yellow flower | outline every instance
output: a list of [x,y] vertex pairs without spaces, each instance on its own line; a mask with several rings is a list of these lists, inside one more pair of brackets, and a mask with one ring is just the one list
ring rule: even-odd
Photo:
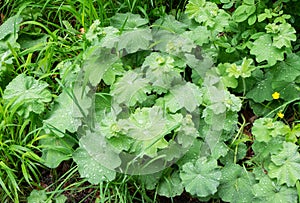
[[280,97],[280,93],[276,92],[275,91],[272,95],[273,99],[279,99]]
[[282,112],[278,112],[277,115],[278,117],[282,119],[283,117],[284,119],[284,114]]

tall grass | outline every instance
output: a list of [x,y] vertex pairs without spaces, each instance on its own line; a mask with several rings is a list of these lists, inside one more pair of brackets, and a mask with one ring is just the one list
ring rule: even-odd
[[40,175],[39,171],[42,166],[41,163],[42,161],[38,154],[40,150],[37,146],[38,139],[41,139],[40,131],[36,125],[34,119],[24,119],[16,114],[17,107],[13,109],[9,109],[11,103],[5,104],[4,103],[1,95],[0,102],[0,177],[0,183],[1,187],[0,192],[0,198],[2,202],[8,201],[18,203],[20,195],[25,193],[26,188],[35,185],[39,180]]

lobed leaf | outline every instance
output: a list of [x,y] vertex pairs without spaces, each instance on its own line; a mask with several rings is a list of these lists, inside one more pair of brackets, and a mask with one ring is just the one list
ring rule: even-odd
[[289,187],[293,187],[300,178],[300,155],[298,151],[298,146],[292,143],[288,142],[284,142],[283,145],[283,149],[277,154],[275,154],[271,155],[271,158],[272,162],[269,166],[269,170],[268,173],[269,177],[277,179],[279,184],[281,185],[285,184]]
[[252,187],[255,182],[254,177],[252,173],[245,171],[247,170],[238,165],[232,164],[225,166],[222,170],[222,175],[220,181],[220,185],[218,188],[218,194],[221,198],[224,201],[234,203],[245,203],[252,202],[253,196],[252,192]]
[[111,91],[111,95],[113,96],[114,101],[115,101],[119,104],[123,103],[128,106],[133,106],[138,102],[142,103],[143,102],[147,100],[147,93],[150,93],[152,88],[151,87],[149,83],[149,79],[144,78],[143,79],[137,71],[128,71],[119,79],[118,79],[116,83],[112,85]]
[[273,43],[270,35],[266,34],[265,34],[261,36],[253,42],[253,46],[250,50],[250,53],[256,56],[256,60],[260,63],[260,62],[267,61],[269,66],[271,66],[275,65],[277,61],[283,61],[284,59],[284,55],[285,51],[284,49],[280,49],[273,45]]
[[15,78],[7,85],[3,95],[4,102],[8,105],[11,110],[17,108],[17,113],[25,118],[27,118],[31,112],[38,114],[42,113],[45,108],[45,103],[51,102],[52,98],[50,91],[47,89],[48,85],[45,81],[39,81],[30,76],[26,76],[25,74],[20,74]]
[[87,151],[81,148],[78,148],[73,154],[73,158],[75,162],[76,162],[78,166],[78,170],[82,178],[86,178],[91,184],[98,184],[104,181],[110,181],[114,180],[116,176],[116,172],[109,169],[108,169],[100,163],[93,158]]
[[255,203],[259,203],[263,202],[270,203],[278,202],[291,203],[297,202],[298,195],[296,189],[294,188],[287,187],[286,185],[282,185],[282,186],[278,185],[269,178],[266,176],[262,178],[261,178],[258,184],[253,185],[253,193],[255,196],[252,202]]
[[180,174],[180,178],[182,179],[182,183],[185,188],[186,191],[193,195],[196,195],[200,197],[204,197],[208,196],[217,192],[217,186],[218,188],[220,182],[221,174],[220,170],[218,168],[217,162],[214,158],[210,160],[205,157],[201,157],[194,164],[190,162],[187,163],[183,165]]

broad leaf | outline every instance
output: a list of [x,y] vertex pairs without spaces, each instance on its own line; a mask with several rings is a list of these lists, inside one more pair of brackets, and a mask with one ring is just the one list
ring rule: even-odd
[[252,146],[253,152],[254,150],[254,155],[253,160],[258,162],[262,163],[268,160],[270,160],[271,155],[274,154],[278,154],[281,149],[282,151],[283,144],[283,140],[280,140],[280,138],[272,138],[271,140],[266,143],[267,142],[260,142],[256,140],[254,140],[254,142]]
[[183,35],[189,38],[194,41],[197,45],[202,46],[204,44],[209,42],[209,39],[211,35],[211,33],[207,28],[206,26],[198,26],[198,27],[190,31],[186,31]]
[[251,72],[256,69],[255,68],[255,67],[250,65],[253,63],[253,60],[251,59],[244,58],[242,63],[241,65],[231,64],[223,64],[227,66],[226,72],[229,73],[229,76],[234,76],[236,78],[240,77],[244,78],[249,77],[251,76]]
[[51,134],[44,138],[40,140],[40,146],[43,148],[42,153],[42,158],[45,162],[43,164],[50,168],[54,168],[58,167],[61,162],[67,160],[69,160],[72,156],[73,150],[74,152],[73,147],[76,143],[77,141],[73,138],[70,136],[59,137]]
[[[286,59],[284,61],[280,62],[274,67],[271,68],[269,72],[272,74],[272,81],[275,82],[284,82],[282,81],[289,82],[293,82],[299,75],[300,77],[300,56],[299,56],[295,54],[288,54]],[[285,87],[283,86],[282,86],[280,87]]]
[[78,148],[73,154],[73,158],[75,162],[76,162],[78,166],[78,170],[82,178],[86,178],[91,184],[98,184],[104,181],[110,181],[114,180],[116,176],[116,172],[106,168],[106,167],[102,165],[97,161],[85,150],[81,148]]
[[118,124],[124,133],[129,136],[138,140],[152,140],[159,136],[160,137],[172,131],[175,127],[179,125],[183,117],[179,114],[171,115],[165,115],[166,113],[163,109],[157,106],[150,108],[146,108],[138,109],[127,119],[120,119]]
[[231,164],[226,166],[222,169],[222,174],[218,191],[219,196],[221,197],[223,201],[234,203],[247,203],[252,202],[253,196],[252,192],[252,187],[255,182],[254,177],[252,173],[246,171],[246,169],[238,165]]
[[[196,118],[194,123],[192,115],[188,114],[182,119],[181,124],[181,125],[177,132],[177,137],[176,137],[179,144],[184,148],[191,147],[195,139],[195,138],[199,136],[199,133],[196,127],[195,123],[197,123],[197,122]],[[196,116],[198,116],[197,114]]]
[[273,81],[272,86],[273,90],[274,88],[274,92],[276,91],[280,93],[280,98],[285,100],[288,101],[290,101],[299,98],[300,90],[299,82],[298,84],[293,81],[292,82],[278,81]]
[[[94,86],[96,86],[101,80],[105,78],[105,82],[109,84],[111,84],[113,80],[114,82],[115,75],[118,75],[118,71],[114,71],[115,68],[114,65],[118,60],[118,58],[116,54],[112,54],[111,50],[106,48],[102,48],[98,46],[93,46],[88,48],[88,49],[84,54],[84,61],[83,65],[84,77],[84,82],[83,86],[85,86],[89,83],[90,83]],[[111,76],[111,79],[107,78]]]
[[253,135],[254,135],[256,140],[260,142],[268,142],[273,138],[278,136],[282,136],[282,137],[290,132],[290,128],[288,126],[281,122],[277,121],[274,122],[271,118],[261,118],[256,120],[255,121],[252,130]]
[[[27,202],[30,203],[45,203],[47,199],[47,195],[45,190],[32,190],[30,194],[27,198]],[[47,203],[51,203],[51,201],[47,201]]]
[[204,197],[208,196],[217,192],[217,186],[218,188],[220,182],[221,174],[220,170],[218,168],[217,161],[213,159],[209,160],[205,157],[203,157],[198,159],[194,164],[190,162],[189,162],[183,165],[180,174],[180,178],[182,179],[182,183],[184,186],[186,191],[193,195],[198,195],[196,196]]
[[30,76],[26,76],[25,74],[20,74],[9,83],[6,88],[4,92],[3,97],[5,104],[8,105],[11,110],[17,110],[17,113],[25,118],[27,118],[31,112],[39,114],[43,112],[45,108],[45,104],[51,101],[52,97],[50,91],[47,89],[48,85],[45,81],[39,81]]
[[278,25],[278,30],[280,31],[278,34],[278,36],[274,36],[273,39],[273,45],[277,47],[277,48],[288,47],[288,48],[292,47],[291,42],[292,41],[296,41],[297,37],[296,36],[296,31],[291,25],[287,23],[283,23],[283,24]]
[[162,196],[169,197],[174,197],[178,195],[181,195],[184,189],[178,171],[176,171],[171,174],[172,175],[167,176],[163,176],[158,186],[158,194]]
[[295,186],[296,182],[300,179],[300,155],[298,151],[298,146],[292,143],[287,142],[283,142],[283,149],[277,154],[272,155],[271,158],[272,162],[269,166],[269,170],[268,174],[271,178],[275,178],[277,179],[279,184],[281,185],[283,184],[287,184],[287,186],[291,187]]
[[160,172],[144,175],[142,175],[137,177],[139,182],[140,182],[140,184],[144,186],[147,190],[155,190],[160,180],[160,179],[162,176],[163,171],[158,171]]
[[145,60],[142,66],[142,70],[146,73],[146,77],[153,86],[162,89],[162,91],[171,89],[172,84],[175,80],[180,81],[181,77],[179,71],[174,68],[174,60],[171,56],[161,54],[157,52],[154,52],[145,58]]
[[274,46],[270,35],[269,35],[266,34],[261,36],[253,42],[253,46],[250,51],[250,53],[256,56],[256,60],[260,63],[260,62],[267,61],[269,66],[271,66],[275,65],[277,61],[283,61],[284,59],[284,55],[285,51]]
[[135,28],[140,27],[147,24],[148,22],[148,20],[144,18],[141,18],[141,16],[137,14],[129,13],[118,13],[112,17],[110,19],[110,25],[121,30],[124,29],[131,29]]
[[193,162],[195,163],[201,156],[200,157],[201,150],[203,143],[204,142],[199,139],[194,139],[193,143],[192,144],[186,153],[178,160],[176,164],[180,166],[181,166],[188,162]]
[[207,1],[203,0],[195,0],[193,1],[189,1],[189,2],[186,7],[186,12],[190,18],[194,19],[197,22],[206,26],[210,28],[210,30],[217,32],[222,32],[224,28],[225,27],[229,25],[229,24],[228,20],[231,16],[224,11],[218,8],[218,5],[212,2]]
[[123,103],[128,106],[134,106],[137,102],[141,103],[147,99],[147,93],[150,93],[152,88],[151,87],[148,80],[144,78],[142,78],[140,74],[134,71],[128,71],[113,85],[111,90],[111,94],[113,97],[114,101],[115,101],[119,104]]
[[0,40],[4,39],[7,35],[12,34],[14,34],[18,32],[20,28],[19,24],[21,23],[22,19],[20,16],[16,15],[7,19],[0,27]]
[[171,89],[169,94],[164,97],[165,104],[168,109],[172,112],[176,112],[181,109],[185,108],[188,112],[192,112],[196,110],[196,108],[200,106],[202,103],[202,93],[199,87],[193,84],[193,83],[188,82],[183,85],[177,85],[175,86]]
[[119,42],[117,47],[119,51],[122,51],[124,49],[128,54],[138,52],[136,51],[143,50],[148,50],[150,47],[150,43],[152,39],[151,29],[144,29],[140,28],[142,29],[135,29],[131,31],[124,31],[121,35],[119,39]]
[[254,5],[248,5],[244,4],[238,7],[237,8],[234,12],[232,16],[234,21],[238,22],[242,22],[248,19],[256,10],[256,6]]
[[63,137],[66,132],[68,131],[72,133],[76,132],[78,128],[81,124],[81,120],[76,116],[77,112],[77,108],[76,105],[73,100],[70,96],[66,91],[63,91],[57,98],[53,108],[48,119],[44,120],[44,125],[46,129],[50,129],[52,132],[61,137]]
[[259,203],[263,202],[268,203],[280,202],[285,203],[292,203],[297,202],[297,198],[298,198],[297,192],[295,188],[290,188],[285,185],[282,186],[278,185],[269,178],[266,176],[263,178],[261,178],[259,183],[254,185],[253,186],[253,193],[255,196],[252,202],[255,203]]
[[265,78],[261,78],[261,80],[258,80],[256,84],[246,95],[246,97],[254,100],[255,102],[260,103],[266,100],[269,101],[273,100],[272,99],[272,94],[274,93],[272,89],[272,77],[268,74],[266,74]]
[[108,169],[113,170],[120,166],[121,164],[121,159],[119,156],[120,151],[108,142],[104,136],[98,128],[92,130],[86,130],[79,140],[80,148],[85,150],[89,156],[93,161],[90,162],[98,162],[94,164],[98,165],[99,164],[103,166]]
[[201,11],[200,9],[204,7],[206,2],[205,0],[190,0],[187,5],[186,7],[186,11],[185,11],[189,16],[191,18],[198,18],[199,14],[200,16]]
[[181,22],[177,21],[173,15],[165,15],[161,18],[160,18],[154,22],[153,27],[154,31],[156,31],[156,29],[160,29],[167,30],[173,33],[177,33],[180,34],[184,32],[187,28],[188,26],[185,24]]

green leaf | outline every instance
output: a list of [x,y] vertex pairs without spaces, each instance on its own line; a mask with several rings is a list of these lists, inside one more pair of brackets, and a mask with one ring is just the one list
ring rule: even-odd
[[198,18],[199,14],[200,16],[201,11],[200,9],[204,7],[206,2],[205,0],[190,0],[186,6],[186,11],[185,11],[189,16],[191,18]]
[[30,112],[33,112],[37,114],[41,114],[45,108],[45,104],[51,101],[52,97],[50,91],[47,89],[48,85],[45,81],[39,81],[30,76],[26,76],[25,74],[20,74],[10,82],[7,86],[4,92],[3,97],[5,104],[8,105],[11,110],[17,108],[17,113],[25,118],[29,117]]
[[78,142],[74,139],[68,136],[60,137],[54,136],[56,135],[49,134],[48,136],[40,140],[40,145],[43,149],[42,152],[42,158],[45,162],[43,164],[50,168],[54,168],[58,167],[61,162],[70,159],[72,155],[73,151],[73,146]]
[[280,98],[286,100],[286,101],[290,101],[294,99],[299,98],[300,88],[299,84],[298,84],[294,82],[277,81],[273,81],[272,86],[273,90],[274,88],[274,92],[276,91],[280,93]]
[[56,103],[53,108],[49,114],[50,114],[49,118],[48,118],[42,122],[44,122],[44,127],[46,130],[50,130],[57,135],[61,137],[63,137],[66,132],[68,131],[72,133],[76,132],[78,128],[81,124],[81,120],[78,118],[76,118],[76,107],[74,102],[71,97],[69,96],[65,89],[56,99]]
[[246,169],[241,167],[241,166],[233,164],[232,164],[225,166],[222,170],[222,174],[220,182],[220,186],[218,188],[218,194],[221,198],[224,201],[234,203],[247,203],[252,202],[253,196],[252,192],[252,187],[255,182],[255,181],[254,177],[252,173],[246,171]]
[[272,139],[266,143],[267,142],[260,142],[256,140],[254,140],[254,142],[252,146],[254,153],[255,154],[253,159],[258,162],[262,163],[270,159],[271,154],[275,154],[279,153],[280,149],[281,151],[283,147],[283,140],[279,138],[274,138]]
[[217,192],[217,188],[219,185],[219,181],[221,177],[221,173],[218,167],[217,161],[213,159],[209,160],[206,157],[202,157],[197,160],[194,164],[190,162],[187,163],[183,165],[180,174],[180,178],[182,179],[182,183],[185,188],[186,191],[193,195],[196,195],[200,197],[204,197],[208,196]]
[[140,140],[152,140],[158,136],[166,135],[170,131],[181,122],[182,118],[179,114],[171,115],[164,115],[166,114],[161,107],[155,106],[154,107],[148,108],[136,109],[134,113],[130,115],[129,119],[119,119],[118,123],[124,133],[133,138]]
[[291,25],[287,23],[282,23],[284,24],[280,24],[278,27],[279,32],[278,35],[273,37],[273,45],[277,47],[277,48],[288,47],[288,48],[292,47],[291,42],[292,41],[296,41],[297,37],[296,36],[296,31]]
[[50,203],[53,201],[47,201],[47,195],[45,190],[32,190],[29,196],[28,198],[27,196],[27,202],[30,203]]
[[156,31],[156,29],[161,29],[169,31],[169,32],[181,34],[182,33],[188,28],[188,25],[179,21],[177,21],[173,15],[165,15],[163,16],[154,22],[153,26],[152,24],[154,30]]
[[4,39],[7,35],[12,34],[14,34],[18,32],[20,28],[19,24],[21,23],[22,19],[20,16],[16,15],[7,19],[0,27],[0,40]]
[[206,26],[197,26],[196,28],[190,31],[186,31],[183,35],[194,41],[197,45],[201,46],[206,43],[208,43],[211,36],[211,32],[209,30],[208,31]]
[[300,155],[298,151],[298,146],[292,143],[288,142],[284,142],[283,145],[283,149],[277,154],[272,155],[271,158],[272,162],[269,166],[269,170],[268,173],[269,177],[278,179],[277,180],[280,185],[287,184],[288,187],[293,187],[300,178]]
[[224,28],[225,27],[229,25],[228,21],[230,17],[230,15],[225,12],[225,11],[218,8],[218,5],[212,2],[207,2],[204,0],[196,0],[192,1],[189,1],[189,2],[186,7],[186,13],[189,17],[189,18],[193,19],[197,22],[204,25],[205,26],[209,27],[210,30],[217,32],[222,32]]
[[255,23],[257,19],[257,15],[255,14],[251,14],[253,15],[249,16],[248,21],[248,23],[251,27],[251,25],[255,24]]
[[108,142],[107,141],[105,137],[98,128],[92,130],[87,130],[82,134],[80,139],[79,142],[80,148],[84,150],[89,156],[91,160],[89,161],[96,165],[101,165],[106,168],[112,170],[113,170],[120,166],[122,161],[119,155],[120,151]]
[[242,22],[248,19],[256,10],[256,6],[254,5],[244,5],[246,4],[239,6],[234,12],[232,16],[234,21],[238,22]]
[[212,68],[214,64],[212,58],[205,56],[203,60],[193,60],[192,63],[189,61],[189,58],[187,58],[188,65],[191,67],[192,71],[192,79],[193,83],[198,84],[202,82],[206,75],[206,72],[211,68]]
[[221,80],[225,87],[227,87],[236,88],[238,85],[238,81],[235,77],[231,76],[229,76],[228,72],[227,74],[227,69],[232,66],[228,63],[224,63],[226,64],[219,63],[217,67],[217,71],[221,78]]
[[225,28],[229,27],[230,22],[231,18],[231,17],[228,13],[223,10],[219,9],[218,11],[218,15],[216,17],[213,21],[214,22],[210,29],[212,31],[217,31],[219,33],[223,32],[225,29]]
[[260,62],[267,61],[269,66],[271,66],[275,65],[277,61],[282,61],[284,60],[284,56],[285,50],[281,49],[278,48],[274,46],[270,35],[269,35],[266,34],[261,36],[253,42],[253,46],[250,51],[250,53],[256,56],[256,61],[260,63]]
[[255,196],[252,202],[255,203],[259,203],[263,202],[270,203],[278,202],[291,203],[297,202],[297,192],[294,188],[290,188],[284,185],[282,186],[277,185],[271,180],[266,175],[264,178],[260,179],[260,182],[254,185],[253,186],[253,193]]
[[261,118],[256,120],[255,121],[253,125],[252,132],[255,137],[256,140],[260,142],[268,142],[273,138],[278,136],[282,136],[283,137],[289,133],[290,131],[290,127],[281,122],[277,121],[274,122],[272,118]]
[[117,47],[119,51],[122,51],[123,49],[127,52],[125,53],[134,53],[140,50],[148,50],[150,47],[150,43],[152,39],[152,36],[151,31],[149,28],[141,29],[143,28],[139,29],[135,29],[130,31],[124,31],[121,35],[119,39],[119,42]]
[[124,29],[131,29],[140,27],[146,25],[148,22],[148,20],[144,18],[140,18],[142,17],[138,14],[135,14],[131,13],[127,12],[129,13],[117,13],[112,17],[110,19],[110,25],[121,30]]
[[142,77],[138,72],[132,71],[128,71],[119,79],[117,81],[111,88],[111,94],[113,97],[114,101],[115,101],[119,104],[123,103],[128,106],[133,106],[138,102],[142,103],[143,102],[147,100],[147,93],[150,93],[152,88],[151,87],[148,80]]
[[146,108],[138,109],[127,119],[120,119],[118,124],[121,128],[123,133],[132,138],[137,140],[132,148],[132,152],[145,154],[151,157],[157,156],[157,150],[165,148],[168,146],[168,142],[163,137],[168,134],[173,130],[179,127],[182,117],[180,114],[170,115],[165,115],[165,113],[159,106],[155,106],[151,108]]
[[[84,60],[83,66],[84,76],[84,82],[83,86],[85,86],[89,83],[90,83],[94,86],[95,86],[103,79],[110,84],[114,79],[117,74],[118,76],[118,73],[113,70],[115,67],[114,65],[119,59],[116,54],[113,54],[110,49],[104,48],[97,46],[90,46],[84,54],[83,60]],[[108,77],[113,77],[109,80]]]
[[188,162],[196,162],[201,156],[200,157],[201,150],[203,143],[204,142],[199,139],[194,139],[194,140],[192,144],[186,153],[178,160],[176,164],[180,166],[181,166]]
[[272,74],[272,81],[277,82],[281,82],[285,81],[286,82],[293,82],[299,75],[300,77],[300,56],[296,55],[298,54],[290,53],[292,54],[288,54],[285,60],[276,64],[275,66],[271,68],[269,72]]
[[[102,37],[99,43],[99,46],[104,47],[110,49],[112,49],[116,47],[118,42],[119,42],[119,30],[113,27],[109,26],[110,27],[105,27],[101,29],[101,33],[100,31]],[[100,37],[95,38],[98,40],[99,38]],[[98,44],[96,43],[95,43],[96,45]]]
[[146,76],[145,78],[149,80],[154,87],[157,88],[162,89],[163,92],[167,90],[171,89],[173,83],[181,80],[181,76],[179,72],[179,71],[174,68],[174,60],[171,56],[165,55],[155,52],[154,52],[145,58],[145,60],[142,66],[142,71],[145,72]]
[[176,171],[169,176],[163,176],[158,186],[158,194],[162,196],[169,197],[174,197],[182,194],[184,189],[182,182],[180,178],[179,173],[180,172]]
[[64,203],[69,199],[64,195],[60,195],[57,197],[55,197],[55,202],[58,203]]
[[202,103],[202,93],[199,87],[193,84],[193,83],[188,82],[183,85],[177,85],[171,88],[169,95],[168,93],[164,98],[165,104],[165,105],[170,111],[174,113],[183,108],[185,108],[188,112],[192,112],[196,110],[196,108],[200,106]]
[[243,0],[243,3],[250,5],[254,5],[255,4],[255,0]]
[[231,64],[227,64],[229,63],[223,64],[227,66],[226,72],[229,73],[229,76],[234,76],[236,78],[240,77],[244,78],[249,77],[251,76],[251,72],[256,69],[256,67],[251,65],[253,62],[253,60],[251,59],[244,58],[242,63],[241,65]]
[[21,48],[23,49],[27,49],[35,47],[34,51],[38,51],[39,50],[43,48],[38,48],[42,46],[46,46],[47,40],[48,42],[49,35],[45,34],[42,34],[34,36],[34,37],[30,35],[23,34],[21,35],[20,35],[18,39],[18,43],[19,43]]
[[110,181],[114,180],[116,176],[116,172],[106,168],[97,161],[85,150],[81,148],[78,148],[73,154],[73,158],[75,162],[76,162],[78,166],[78,170],[82,178],[86,178],[91,184],[98,184],[104,181]]
[[273,100],[272,95],[274,92],[272,88],[272,78],[270,74],[266,74],[266,76],[262,78],[258,78],[257,81],[256,85],[246,94],[246,97],[249,98],[258,103],[261,103],[266,100],[269,101]]
[[140,183],[140,185],[141,185],[147,189],[148,190],[155,190],[160,180],[160,179],[162,176],[163,171],[159,171],[159,172],[143,175],[138,176],[137,178]]
[[193,122],[193,118],[192,115],[188,114],[182,119],[181,124],[181,125],[177,132],[177,140],[181,147],[184,148],[190,148],[193,143],[195,139],[195,138],[199,136],[199,133],[196,127],[195,126],[195,122]]

